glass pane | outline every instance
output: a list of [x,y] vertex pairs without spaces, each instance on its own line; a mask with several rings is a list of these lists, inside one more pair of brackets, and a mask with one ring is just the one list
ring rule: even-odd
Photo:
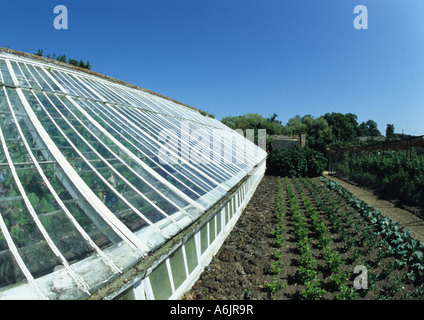
[[12,80],[5,61],[6,60],[0,59],[0,82],[6,85],[10,86],[14,86],[13,80]]
[[[6,287],[6,286],[26,281],[26,279],[15,260],[12,253],[7,249],[3,249],[0,253],[0,287]],[[4,240],[3,234],[0,235]]]
[[172,290],[169,277],[168,272],[165,261],[164,261],[151,273],[149,277],[153,293],[156,300],[167,300],[172,294]]
[[217,221],[216,220],[217,226],[217,235],[219,235],[221,231],[222,223],[222,209],[217,215],[216,217]]
[[201,228],[200,232],[201,244],[201,252],[202,254],[205,252],[209,245],[208,238],[208,233],[207,235],[208,229],[208,224],[206,224]]
[[181,285],[186,278],[186,274],[184,260],[182,249],[182,247],[180,247],[180,248],[170,255],[169,259],[171,267],[174,284],[174,287],[177,288]]
[[209,231],[210,243],[212,243],[215,239],[215,226],[216,222],[215,221],[215,217],[211,219],[209,223]]
[[185,248],[189,273],[191,274],[197,266],[198,264],[197,253],[195,239],[193,236],[191,239],[187,241],[184,246]]

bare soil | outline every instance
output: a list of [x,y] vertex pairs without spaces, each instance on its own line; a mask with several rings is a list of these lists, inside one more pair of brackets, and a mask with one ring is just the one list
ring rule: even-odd
[[[305,287],[299,278],[298,271],[300,252],[293,233],[293,224],[288,209],[284,221],[286,236],[282,252],[283,267],[278,277],[285,287],[272,294],[265,284],[272,282],[275,276],[269,272],[271,264],[275,259],[274,255],[275,249],[273,233],[276,221],[275,212],[278,178],[273,176],[265,176],[239,220],[221,248],[190,291],[185,294],[183,300],[299,300]],[[328,246],[339,253],[343,261],[342,269],[348,276],[347,282],[351,287],[356,276],[353,269],[358,265],[365,265],[369,268],[368,275],[374,284],[371,288],[357,290],[355,299],[404,299],[423,285],[406,278],[406,268],[393,268],[396,258],[388,256],[378,258],[382,251],[380,246],[369,248],[365,245],[347,247],[341,235],[327,218],[326,223],[330,231],[332,240]],[[340,184],[363,200],[413,231],[412,235],[422,242],[424,225],[422,220],[411,214],[373,197],[366,191],[337,179]],[[326,292],[321,299],[330,300],[335,299],[338,292],[330,278],[331,274],[326,269],[322,250],[314,241],[312,245],[314,255],[317,261],[321,286]],[[352,208],[345,207],[355,218],[354,223],[343,225],[350,238],[360,241],[355,232],[355,226],[362,226],[364,222]],[[282,182],[284,203],[287,203],[285,187]],[[409,298],[419,299],[424,297],[411,294]],[[319,177],[312,180],[321,185]]]

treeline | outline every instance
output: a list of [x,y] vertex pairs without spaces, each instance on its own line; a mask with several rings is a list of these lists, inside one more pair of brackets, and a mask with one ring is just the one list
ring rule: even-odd
[[[54,55],[47,54],[46,56],[47,58],[62,62],[67,63],[74,66],[80,67],[86,69],[91,70],[91,66],[89,61],[85,62],[84,60],[80,59],[81,60],[73,59],[68,59],[67,60],[66,55],[60,55],[52,54]],[[44,50],[40,49],[34,54],[38,56],[43,56],[43,51]]]
[[[377,123],[371,119],[367,121],[359,123],[357,115],[350,113],[345,114],[333,112],[334,113],[327,113],[319,117],[314,117],[310,115],[306,115],[302,116],[298,115],[292,118],[285,124],[278,120],[278,114],[274,114],[267,118],[255,113],[250,113],[239,116],[230,116],[224,117],[221,121],[232,129],[266,129],[268,138],[267,142],[269,147],[271,140],[271,135],[295,135],[306,134],[306,145],[311,148],[321,152],[325,154],[327,148],[339,148],[359,145],[365,143],[358,138],[366,136],[381,136],[381,132],[377,129]],[[388,126],[391,134],[395,129],[392,124]]]

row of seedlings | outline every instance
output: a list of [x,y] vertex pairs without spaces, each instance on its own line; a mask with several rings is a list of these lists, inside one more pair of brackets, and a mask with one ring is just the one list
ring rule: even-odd
[[273,256],[273,260],[269,269],[268,272],[273,275],[272,282],[264,284],[266,289],[273,294],[277,292],[286,286],[286,283],[282,282],[279,276],[281,273],[283,268],[284,262],[282,258],[283,255],[282,250],[284,244],[286,227],[284,225],[285,210],[282,191],[281,178],[278,176],[277,194],[276,198],[275,215],[276,220],[275,229],[273,232],[274,240],[274,244],[275,250]]
[[[347,282],[349,275],[341,269],[345,263],[340,255],[335,248],[330,248],[329,244],[332,240],[330,234],[322,216],[317,213],[316,207],[312,205],[309,199],[303,194],[302,195],[306,211],[311,218],[313,226],[315,230],[315,235],[318,240],[318,247],[323,249],[323,257],[325,261],[325,265],[324,270],[329,278],[332,290],[337,291],[335,298],[339,300],[351,300],[357,295],[353,286],[349,286]],[[338,233],[346,230],[342,225],[338,216],[339,208],[333,207],[328,207],[321,196],[328,200],[327,196],[317,192],[317,186],[308,178],[309,185],[306,183],[304,178],[300,178],[302,184],[308,191],[310,195],[315,201],[317,205],[330,219],[331,226],[338,225],[335,228]],[[347,218],[349,215],[346,210],[343,217]],[[350,225],[349,221],[346,225]]]
[[[307,179],[307,185],[313,188],[319,206],[329,219],[337,234],[341,235],[344,244],[343,252],[349,257],[347,263],[351,265],[359,265],[364,267],[368,271],[368,275],[366,285],[360,292],[361,296],[369,299],[371,296],[367,293],[373,293],[375,299],[387,299],[391,298],[402,299],[409,299],[416,298],[422,294],[422,288],[418,288],[413,292],[404,289],[404,285],[411,282],[406,271],[405,266],[399,263],[398,259],[394,259],[392,250],[387,245],[383,237],[384,234],[378,230],[382,227],[377,225],[377,220],[364,216],[357,204],[359,201],[355,196],[345,197],[340,197],[340,194],[332,192],[332,186],[325,185],[318,186],[313,182]],[[333,281],[335,282],[348,280],[345,276],[341,277],[334,276]],[[353,288],[349,289],[354,297],[357,293],[353,293]],[[370,208],[368,205],[364,204],[365,207]],[[349,296],[349,291],[345,293]]]
[[292,216],[294,230],[292,230],[299,248],[300,252],[299,264],[297,272],[299,278],[305,287],[301,294],[301,298],[305,300],[317,300],[321,298],[325,295],[326,291],[321,287],[321,283],[319,277],[318,263],[312,252],[311,243],[312,239],[309,238],[309,229],[307,221],[308,219],[302,214],[301,207],[289,178],[286,176],[286,187],[289,200],[290,209]]
[[403,289],[405,284],[411,284],[417,287],[411,292],[405,292],[399,295],[401,299],[413,299],[422,298],[424,291],[423,283],[424,259],[424,245],[420,244],[418,240],[412,238],[409,230],[405,231],[398,223],[389,218],[382,215],[380,211],[376,210],[343,188],[337,182],[322,178],[329,191],[333,190],[339,198],[357,211],[359,216],[362,220],[368,222],[368,228],[364,228],[362,235],[359,240],[366,239],[362,245],[369,251],[372,248],[377,248],[376,259],[372,261],[372,265],[376,270],[368,279],[371,288],[375,289],[375,282],[381,280],[392,279],[392,286],[385,292],[377,291],[377,297],[382,299],[392,297]]

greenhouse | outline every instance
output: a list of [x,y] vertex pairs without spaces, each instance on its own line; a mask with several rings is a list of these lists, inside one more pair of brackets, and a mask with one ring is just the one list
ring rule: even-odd
[[202,111],[145,89],[99,74],[60,62],[7,49],[0,49],[0,299],[178,299],[197,279],[230,232],[264,175],[266,152],[244,137]]

